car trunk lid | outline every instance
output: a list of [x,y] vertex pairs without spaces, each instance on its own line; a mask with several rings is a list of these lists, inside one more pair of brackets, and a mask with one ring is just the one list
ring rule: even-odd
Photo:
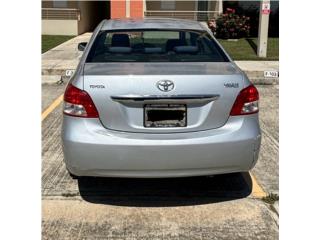
[[[243,80],[240,72],[230,61],[222,63],[86,63],[84,69],[84,90],[88,92],[97,108],[101,122],[106,128],[114,130],[132,132],[159,133],[198,131],[222,127],[229,118],[230,110],[238,93],[243,87]],[[158,84],[164,81],[174,84],[172,89],[161,89]],[[153,119],[160,120],[153,123]]]

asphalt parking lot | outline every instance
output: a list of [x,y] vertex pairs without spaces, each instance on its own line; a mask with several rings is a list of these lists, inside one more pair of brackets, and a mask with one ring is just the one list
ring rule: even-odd
[[269,203],[262,197],[271,193],[278,194],[279,185],[278,180],[278,85],[262,85],[257,87],[260,93],[260,122],[262,130],[262,144],[259,160],[255,168],[249,173],[228,174],[211,177],[181,178],[173,179],[123,179],[101,178],[84,178],[78,181],[71,178],[66,171],[63,159],[60,136],[62,117],[61,95],[66,85],[44,85],[42,87],[42,206],[42,233],[43,239],[238,239],[278,239],[278,219],[277,204]]

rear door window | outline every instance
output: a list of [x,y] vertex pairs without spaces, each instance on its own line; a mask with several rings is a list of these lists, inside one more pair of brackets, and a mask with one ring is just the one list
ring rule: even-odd
[[138,30],[133,31],[104,31],[100,32],[95,40],[86,60],[86,62],[225,62],[229,61],[227,57],[222,50],[211,37],[208,33],[204,32],[190,31],[139,30]]

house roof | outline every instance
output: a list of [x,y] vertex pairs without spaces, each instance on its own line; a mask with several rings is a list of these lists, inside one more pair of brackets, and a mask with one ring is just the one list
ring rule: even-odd
[[117,30],[122,29],[120,30],[135,29],[180,29],[197,30],[201,30],[201,31],[205,30],[205,29],[200,22],[195,21],[191,20],[178,19],[170,18],[146,18],[144,19],[120,19],[104,20],[104,23],[102,25],[101,30]]

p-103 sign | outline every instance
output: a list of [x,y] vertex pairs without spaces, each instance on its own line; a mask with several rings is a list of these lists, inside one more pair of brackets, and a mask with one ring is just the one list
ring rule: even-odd
[[264,71],[264,77],[279,77],[279,72],[277,71]]

